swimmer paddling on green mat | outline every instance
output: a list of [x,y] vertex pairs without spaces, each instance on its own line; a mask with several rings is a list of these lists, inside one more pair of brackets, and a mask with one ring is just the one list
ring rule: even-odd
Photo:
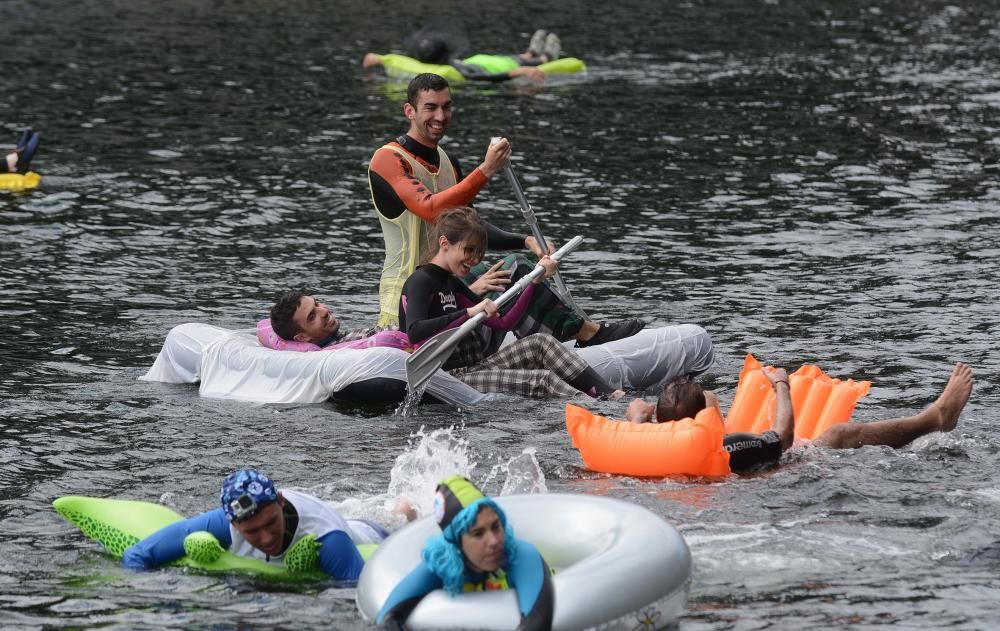
[[255,469],[243,469],[230,474],[223,482],[220,494],[221,507],[169,525],[124,550],[121,562],[124,567],[141,570],[161,566],[185,556],[184,539],[193,532],[206,531],[215,537],[221,546],[238,556],[256,559],[283,567],[286,553],[305,537],[314,536],[319,545],[318,565],[328,575],[338,580],[356,581],[365,563],[357,545],[381,543],[389,534],[382,526],[367,520],[345,519],[327,503],[310,495],[290,490],[278,491],[269,477]]
[[[460,59],[456,58],[461,54],[442,34],[423,29],[409,38],[405,47],[407,55],[424,64],[451,65],[467,80],[490,82],[506,81],[520,77],[526,77],[534,81],[545,81],[546,73],[539,66],[563,57],[560,38],[555,34],[539,30],[534,33],[525,52],[517,54],[500,55],[492,54],[478,54]],[[367,68],[384,65],[383,56],[369,51],[363,56],[362,67]]]

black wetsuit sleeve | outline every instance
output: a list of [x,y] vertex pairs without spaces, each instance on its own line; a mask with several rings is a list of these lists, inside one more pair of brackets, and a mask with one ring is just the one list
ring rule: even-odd
[[455,172],[456,178],[456,182],[461,182],[465,176],[461,168],[459,161],[452,155],[448,154],[449,161],[450,161]]
[[723,439],[723,447],[730,455],[730,467],[733,472],[740,473],[769,467],[777,464],[782,454],[781,439],[775,431],[767,431],[762,434],[744,433],[726,434]]
[[405,205],[391,185],[380,175],[373,171],[369,173],[369,181],[375,206],[378,212],[389,219],[394,219],[400,216],[406,209]]
[[[487,245],[488,249],[502,251],[524,249],[527,235],[507,231],[496,226],[484,220],[484,222],[487,232]],[[458,161],[453,155],[447,154],[456,174],[456,182],[461,182],[464,178],[464,174]]]
[[454,287],[447,281],[443,283],[425,268],[418,268],[405,282],[402,290],[400,310],[400,321],[411,343],[417,344],[448,328],[460,319],[467,318],[467,310],[457,307],[453,310],[444,310],[441,305],[441,295],[452,294]]
[[508,577],[511,587],[517,591],[518,604],[522,619],[517,629],[521,631],[539,631],[551,629],[554,613],[554,588],[552,584],[550,568],[533,545],[520,539],[515,539],[518,547],[517,558],[508,571]]
[[487,233],[487,246],[489,250],[507,250],[524,249],[525,245],[526,235],[509,232],[497,227],[489,222],[484,221]]

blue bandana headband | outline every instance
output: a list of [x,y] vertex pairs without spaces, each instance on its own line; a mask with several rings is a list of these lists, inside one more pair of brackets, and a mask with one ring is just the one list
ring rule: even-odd
[[223,482],[220,494],[220,500],[224,511],[229,521],[234,522],[253,516],[262,508],[279,498],[274,484],[268,476],[254,469],[244,469],[232,473],[226,477]]

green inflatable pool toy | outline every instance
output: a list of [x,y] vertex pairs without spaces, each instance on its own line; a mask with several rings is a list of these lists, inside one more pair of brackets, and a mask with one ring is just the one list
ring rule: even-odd
[[[451,83],[461,83],[465,81],[464,76],[456,69],[450,65],[427,64],[407,56],[396,54],[379,55],[388,76],[400,79],[408,79],[418,74],[425,73],[439,74]],[[587,67],[582,60],[574,57],[566,57],[536,66],[547,74],[575,74],[585,72]],[[474,61],[479,55],[468,58]]]
[[[127,548],[165,526],[184,519],[182,515],[162,505],[142,501],[109,499],[80,496],[66,496],[55,500],[52,505],[60,515],[80,529],[83,534],[102,545],[111,554],[119,559]],[[204,530],[189,534],[183,542],[186,555],[172,564],[212,572],[236,572],[283,580],[320,580],[329,578],[319,566],[319,543],[314,535],[303,537],[285,553],[285,567],[272,565],[256,559],[236,556],[225,550],[214,536]],[[357,546],[366,562],[378,547],[372,544]]]

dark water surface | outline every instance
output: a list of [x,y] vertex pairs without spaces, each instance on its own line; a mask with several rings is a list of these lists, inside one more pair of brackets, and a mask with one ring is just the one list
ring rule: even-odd
[[[124,572],[50,510],[51,500],[66,493],[161,500],[188,514],[212,507],[220,477],[239,465],[261,465],[281,481],[377,516],[392,494],[428,483],[426,467],[452,458],[507,489],[604,494],[644,504],[680,528],[692,549],[696,569],[684,629],[992,627],[999,623],[997,564],[962,559],[1000,536],[1000,441],[997,437],[1000,244],[1000,7],[994,2],[689,2],[549,2],[537,11],[506,3],[195,2],[15,2],[3,2],[6,70],[0,77],[0,142],[11,142],[26,124],[44,132],[35,167],[44,177],[40,191],[0,197],[0,523],[0,608],[4,627],[362,627],[350,589],[328,585],[287,587],[236,577]],[[655,325],[695,321],[711,331],[718,353],[707,379],[728,401],[745,352],[788,367],[817,361],[834,375],[874,381],[854,420],[867,421],[913,413],[934,399],[956,360],[976,368],[977,387],[956,431],[928,436],[901,450],[871,447],[847,453],[797,447],[777,473],[713,483],[685,480],[642,481],[585,472],[564,431],[561,402],[514,401],[477,410],[423,409],[412,419],[319,406],[270,407],[199,399],[195,387],[138,382],[172,325],[195,321],[242,329],[261,317],[278,291],[296,285],[328,298],[350,324],[373,321],[382,244],[367,192],[365,167],[374,148],[403,130],[398,86],[360,72],[364,50],[388,51],[422,18],[462,15],[473,43],[484,51],[519,49],[536,26],[558,31],[567,50],[588,60],[590,75],[548,84],[461,88],[448,148],[471,170],[494,134],[512,137],[522,181],[550,238],[589,237],[563,274],[599,320],[644,315]],[[498,178],[479,199],[479,208],[500,225],[518,226],[519,214],[507,183]],[[453,426],[436,452],[414,431]],[[603,403],[605,413],[621,414],[622,404]]]

